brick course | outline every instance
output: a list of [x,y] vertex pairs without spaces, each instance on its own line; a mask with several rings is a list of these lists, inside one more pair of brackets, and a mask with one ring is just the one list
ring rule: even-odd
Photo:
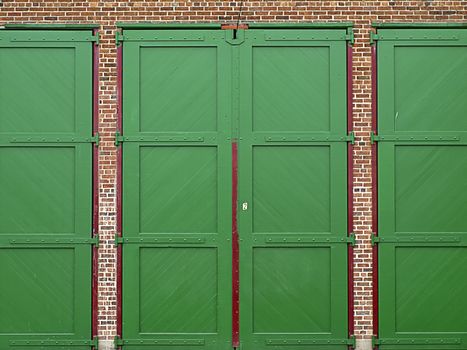
[[[11,23],[96,23],[100,25],[99,123],[99,129],[102,139],[99,149],[99,195],[100,199],[99,230],[101,241],[99,252],[99,313],[98,332],[101,339],[112,340],[116,333],[116,250],[113,244],[116,227],[116,150],[113,143],[117,112],[117,84],[115,32],[117,22],[141,22],[145,21],[180,22],[206,22],[233,23],[237,21],[241,1],[120,1],[106,0],[102,1],[6,0],[0,1],[0,24]],[[370,239],[372,219],[371,149],[370,142],[371,120],[371,51],[369,41],[369,33],[372,21],[385,22],[467,22],[467,1],[325,1],[311,0],[307,1],[243,1],[240,23],[251,22],[327,22],[353,22],[355,26],[354,65],[353,71],[354,129],[357,139],[354,151],[354,229],[357,239],[354,257],[355,333],[358,339],[369,339],[372,334],[372,249]]]

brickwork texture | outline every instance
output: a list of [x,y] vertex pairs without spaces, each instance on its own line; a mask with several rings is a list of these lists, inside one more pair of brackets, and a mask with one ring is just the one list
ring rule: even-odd
[[117,214],[116,193],[117,158],[114,144],[117,116],[117,49],[115,43],[116,22],[214,22],[218,23],[281,22],[353,22],[355,27],[355,44],[353,48],[353,88],[354,106],[353,110],[354,128],[357,142],[354,148],[354,225],[353,230],[356,234],[357,244],[354,250],[354,325],[356,337],[363,343],[372,336],[372,256],[371,236],[372,213],[371,148],[370,139],[372,110],[371,53],[369,34],[372,21],[385,22],[467,22],[467,1],[436,1],[432,0],[416,1],[317,1],[216,1],[134,1],[106,0],[102,1],[62,0],[0,0],[0,25],[8,23],[91,23],[100,25],[99,66],[99,131],[102,141],[99,148],[99,196],[100,200],[99,233],[101,242],[99,250],[98,309],[98,338],[110,340],[116,335],[117,314],[116,283],[116,250],[114,244]]

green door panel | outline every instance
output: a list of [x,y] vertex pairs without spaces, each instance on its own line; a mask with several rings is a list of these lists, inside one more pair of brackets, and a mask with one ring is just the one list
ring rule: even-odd
[[291,131],[299,132],[306,131],[330,131],[330,81],[329,77],[330,65],[330,47],[283,47],[279,51],[277,47],[255,46],[252,50],[252,58],[253,74],[252,78],[253,110],[253,131],[272,131],[276,132]]
[[467,301],[465,297],[467,247],[467,225],[464,219],[467,208],[467,182],[465,177],[467,148],[467,30],[395,30],[385,29],[378,31],[383,40],[378,42],[378,132],[380,140],[378,145],[379,227],[380,242],[379,251],[379,345],[381,349],[467,349]]
[[[217,61],[217,47],[161,47],[156,50],[152,47],[141,47],[140,52],[140,67],[142,73],[140,77],[141,90],[140,95],[140,132],[190,132],[217,131],[217,104],[212,102],[217,100],[217,90],[216,77],[218,72]],[[169,70],[168,66],[175,67]],[[180,92],[183,86],[183,94]]]
[[[123,143],[123,338],[125,349],[147,349],[147,345],[137,346],[142,341],[163,347],[169,344],[171,349],[231,349],[231,161],[230,83],[231,79],[229,47],[225,40],[225,32],[218,30],[182,30],[146,31],[132,30],[124,32],[129,41],[124,43],[124,137],[131,141]],[[140,39],[132,41],[133,36]]]
[[331,308],[331,249],[327,247],[255,247],[253,251],[253,304],[254,310],[253,329],[254,333],[331,333],[331,318],[329,312]]
[[140,233],[211,233],[218,232],[217,147],[172,146],[174,147],[140,147]]
[[74,142],[75,139],[86,139],[92,137],[92,58],[91,31],[15,31],[1,30],[0,35],[0,194],[2,200],[0,204],[0,277],[2,282],[0,288],[0,349],[69,349],[71,343],[76,350],[91,348],[91,276],[92,146],[89,142]]
[[317,40],[322,32],[318,30],[252,30],[244,31],[245,40],[238,54],[240,72],[239,83],[239,209],[240,261],[240,347],[245,350],[274,349],[302,349],[305,345],[317,349],[347,349],[347,245],[340,243],[332,243],[347,236],[346,204],[346,160],[347,146],[345,142],[328,142],[325,137],[346,135],[346,42],[338,40],[339,30],[328,35],[337,35],[335,40]]
[[305,146],[258,146],[253,148],[253,204],[253,232],[258,233],[274,232],[279,234],[285,232],[329,232],[331,224],[330,215],[330,149],[326,146],[309,147]]

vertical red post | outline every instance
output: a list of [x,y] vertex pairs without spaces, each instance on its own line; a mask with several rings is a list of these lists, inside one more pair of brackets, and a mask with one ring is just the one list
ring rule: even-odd
[[[372,234],[378,236],[378,188],[377,165],[377,144],[371,144],[372,164]],[[378,337],[379,329],[379,325],[378,320],[379,316],[378,301],[378,249],[376,245],[372,249],[372,275],[373,293],[372,297],[373,311],[373,335]],[[373,133],[377,134],[377,54],[376,43],[371,46],[372,76],[372,129]]]
[[236,348],[239,347],[239,242],[237,220],[238,196],[238,146],[237,142],[233,142],[232,145],[232,346]]
[[[122,134],[123,130],[122,112],[123,104],[123,49],[121,43],[117,48],[117,89],[116,93],[117,97],[117,116],[116,127]],[[116,151],[117,162],[116,187],[117,187],[116,200],[117,213],[116,214],[116,231],[118,236],[122,236],[122,173],[123,155],[122,146],[119,146]],[[122,259],[122,246],[118,244],[117,251],[117,265],[116,272],[117,294],[116,306],[117,308],[117,336],[122,337]]]
[[[99,48],[97,42],[93,44],[93,74],[92,103],[93,107],[92,114],[92,131],[93,135],[98,135],[99,117]],[[93,179],[93,203],[92,226],[92,236],[98,238],[99,226],[99,155],[98,144],[93,144],[93,169],[92,173]],[[93,246],[92,255],[92,334],[93,338],[98,338],[98,262],[99,258],[97,246]],[[98,29],[93,29],[93,35],[98,35]]]
[[[348,249],[348,334],[350,339],[354,334],[354,280],[353,276],[354,270],[353,264],[354,260],[353,256],[354,252],[353,246],[349,244]],[[349,44],[347,48],[347,133],[353,132],[353,47]],[[348,221],[347,223],[349,236],[353,231],[353,226],[354,222],[353,217],[353,151],[353,145],[349,142],[348,147],[347,161],[348,173]]]

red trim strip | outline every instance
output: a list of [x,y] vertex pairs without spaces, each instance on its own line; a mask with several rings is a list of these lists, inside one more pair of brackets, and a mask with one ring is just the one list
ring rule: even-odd
[[232,145],[232,344],[235,348],[239,347],[239,242],[237,218],[238,196],[238,147],[237,142],[233,142]]
[[[372,231],[374,235],[378,235],[378,177],[377,171],[378,167],[377,160],[378,160],[377,153],[377,145],[374,143],[371,147],[372,171]],[[378,289],[378,249],[376,244],[372,249],[372,275],[373,293],[372,297],[373,311],[373,335],[378,337],[379,327]],[[375,134],[377,133],[377,55],[376,44],[373,44],[371,48],[372,74],[372,129]]]
[[[354,252],[353,246],[349,245],[348,248],[348,329],[349,337],[354,335],[354,268],[353,264],[354,260],[353,256]],[[353,47],[349,44],[347,48],[347,132],[349,133],[353,131]],[[348,211],[347,215],[348,221],[348,230],[349,236],[353,231],[353,226],[354,222],[353,217],[353,152],[354,146],[349,142],[348,147],[347,161],[348,173]]]
[[[116,187],[117,187],[116,200],[117,211],[116,220],[117,220],[116,225],[117,235],[122,236],[122,167],[123,159],[122,145],[116,149],[117,162]],[[123,64],[123,48],[121,44],[117,48],[117,119],[116,124],[117,128],[121,133],[123,130],[122,112],[123,102],[123,78],[122,74],[123,70],[122,66]],[[122,247],[120,244],[117,248],[117,266],[116,270],[117,296],[117,335],[123,338],[122,329]]]
[[[98,145],[94,144],[93,149],[93,168],[92,172],[93,180],[93,203],[92,226],[92,233],[93,237],[98,237],[99,227],[99,156]],[[93,106],[92,115],[93,123],[92,130],[94,136],[98,133],[99,123],[99,48],[97,42],[93,46],[93,95],[92,100]],[[99,255],[98,248],[94,245],[92,252],[92,326],[91,324],[93,338],[98,336],[98,269]],[[93,29],[93,35],[98,35],[98,29]]]

